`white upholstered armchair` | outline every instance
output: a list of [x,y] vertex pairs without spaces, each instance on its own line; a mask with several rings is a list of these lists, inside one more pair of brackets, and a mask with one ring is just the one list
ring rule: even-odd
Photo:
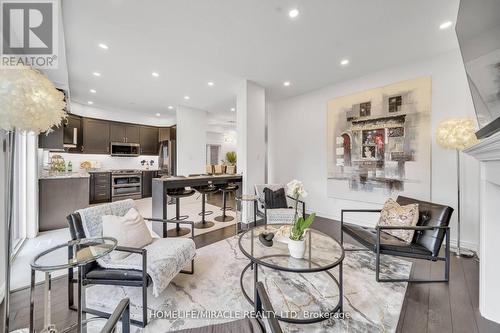
[[[270,200],[266,200],[266,196],[264,192],[264,188],[268,188],[273,191],[276,191],[283,188],[286,194],[286,186],[282,184],[260,184],[255,186],[255,191],[258,198],[258,214],[264,218],[266,224],[281,224],[279,223],[287,224],[291,224],[295,221],[293,221],[295,213],[295,200],[293,197],[286,195],[286,208],[272,208],[265,204]],[[301,216],[305,218],[305,204],[302,200],[298,200],[298,216]]]

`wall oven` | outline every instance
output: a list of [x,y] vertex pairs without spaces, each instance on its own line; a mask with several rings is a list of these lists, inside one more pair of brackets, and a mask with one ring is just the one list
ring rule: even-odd
[[142,198],[142,174],[140,171],[132,170],[117,170],[112,172],[112,181],[111,185],[112,189],[112,201],[127,199],[129,198],[134,199],[138,199]]
[[140,154],[140,144],[136,143],[111,142],[110,146],[111,146],[110,152],[111,151],[111,156],[139,156]]

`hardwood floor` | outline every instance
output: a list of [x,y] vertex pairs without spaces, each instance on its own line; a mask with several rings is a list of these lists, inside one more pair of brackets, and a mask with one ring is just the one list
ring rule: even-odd
[[[478,308],[479,287],[478,280],[479,276],[478,263],[475,259],[457,258],[453,256],[451,264],[450,283],[420,284],[409,284],[396,332],[407,333],[437,332],[472,333],[500,333],[500,325],[496,324],[481,317]],[[71,323],[76,321],[76,312],[67,309],[66,278],[54,279],[52,291],[53,317],[55,324],[60,328],[66,327]],[[24,289],[11,294],[11,329],[27,327],[29,320],[29,289]],[[414,261],[412,276],[423,278],[443,275],[443,263],[434,264],[426,261]],[[198,248],[208,245],[235,234],[235,226],[228,227],[194,237]],[[314,223],[313,227],[337,238],[339,237],[340,227],[338,222],[318,217]],[[37,286],[35,309],[41,309],[43,300],[43,286]],[[37,311],[36,316],[36,327],[40,328],[43,324],[41,311]],[[217,203],[218,199],[213,199],[212,203]],[[353,241],[346,237],[346,242]]]

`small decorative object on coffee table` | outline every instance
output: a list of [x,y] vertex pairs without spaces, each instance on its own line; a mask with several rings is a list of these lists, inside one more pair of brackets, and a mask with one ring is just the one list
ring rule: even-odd
[[292,180],[291,182],[287,184],[287,189],[288,195],[295,199],[295,208],[294,220],[293,218],[294,223],[291,229],[289,238],[288,242],[288,246],[290,253],[292,257],[300,259],[304,257],[305,251],[305,245],[304,234],[307,228],[309,228],[315,218],[315,214],[314,213],[304,219],[303,217],[298,217],[298,203],[300,198],[304,198],[308,195],[304,188],[302,182],[296,180]]

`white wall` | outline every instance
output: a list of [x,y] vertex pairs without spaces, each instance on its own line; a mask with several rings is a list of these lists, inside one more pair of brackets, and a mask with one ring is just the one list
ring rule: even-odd
[[[219,160],[225,160],[226,158],[226,153],[230,151],[236,151],[237,147],[236,146],[236,142],[227,142],[225,139],[225,133],[209,132],[207,132],[207,144],[218,145],[222,146],[221,147],[220,156]],[[235,136],[235,132],[234,134],[233,131],[226,133],[233,136]]]
[[178,106],[176,113],[177,119],[176,145],[177,157],[177,175],[183,175],[196,174],[205,173],[206,151],[207,111],[182,106]]
[[[323,88],[303,95],[268,105],[269,119],[269,175],[271,183],[284,183],[295,178],[303,181],[309,193],[307,200],[308,210],[316,212],[321,216],[339,220],[341,208],[372,208],[377,206],[367,203],[337,199],[327,197],[326,186],[327,171],[326,150],[326,136],[327,102],[334,98],[401,81],[424,76],[432,76],[432,135],[441,120],[451,117],[475,117],[462,61],[459,52],[456,50],[427,61],[388,69],[359,78]],[[477,161],[462,153],[462,246],[477,249],[479,222],[479,166]],[[437,146],[433,136],[432,145],[432,158],[431,193],[432,201],[456,207],[457,197],[455,153]],[[373,224],[376,219],[363,216],[355,216],[354,221],[364,224]],[[452,239],[456,239],[456,212],[452,224]]]
[[161,117],[151,116],[141,113],[129,111],[121,111],[109,109],[102,109],[97,107],[85,105],[74,102],[70,103],[71,113],[82,116],[100,119],[130,123],[154,126],[171,126],[175,124],[175,116],[162,115]]

